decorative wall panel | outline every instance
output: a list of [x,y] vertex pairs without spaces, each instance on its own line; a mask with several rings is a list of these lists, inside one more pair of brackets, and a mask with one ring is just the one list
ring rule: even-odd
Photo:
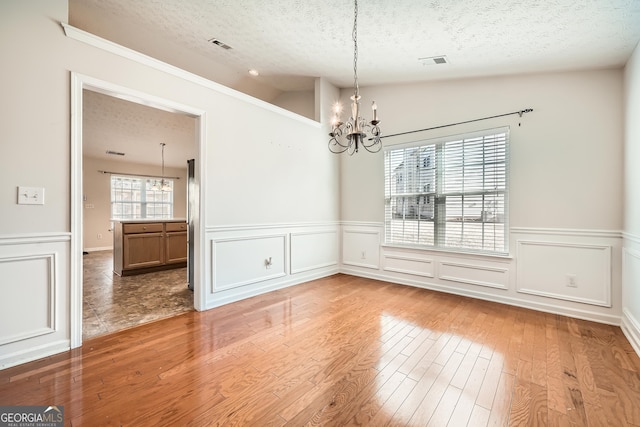
[[485,265],[458,262],[440,261],[438,267],[438,275],[439,279],[450,281],[501,289],[508,289],[509,279],[509,269],[505,267],[499,267],[485,264]]
[[359,230],[345,229],[343,232],[342,262],[346,265],[375,269],[379,269],[380,263],[380,232],[375,230]]
[[622,265],[624,278],[626,285],[623,295],[623,314],[621,324],[622,329],[639,356],[640,354],[640,316],[638,316],[637,303],[640,299],[640,291],[638,285],[638,281],[640,277],[640,239],[635,238],[635,236],[625,236],[625,243],[637,247],[638,249],[627,247],[623,247],[623,261]]
[[517,288],[519,292],[607,307],[611,306],[611,246],[543,241],[529,241],[519,240],[517,244]]
[[431,278],[435,277],[433,259],[417,254],[405,254],[384,252],[383,256],[384,262],[383,270],[387,271]]
[[55,320],[56,308],[55,304],[56,282],[55,267],[56,263],[55,254],[45,254],[15,257],[0,257],[0,277],[13,279],[3,280],[0,284],[3,297],[0,301],[0,345],[31,338],[55,332]]
[[259,236],[252,236],[212,240],[213,264],[212,262],[213,292],[239,287],[254,283],[278,278],[286,275],[285,261],[286,257],[286,234],[281,235]]
[[62,232],[18,235],[0,235],[0,316],[0,369],[61,352],[70,348],[69,272],[70,266],[69,254],[70,234]]
[[290,242],[291,260],[290,262],[291,274],[295,274],[324,267],[334,266],[338,264],[337,260],[338,248],[337,232],[334,229],[329,231],[313,231],[292,233],[290,236]]

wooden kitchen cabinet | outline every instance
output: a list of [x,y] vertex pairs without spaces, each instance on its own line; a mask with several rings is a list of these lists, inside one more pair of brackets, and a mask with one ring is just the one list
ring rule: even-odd
[[178,268],[186,266],[187,260],[187,225],[185,221],[172,221],[136,222],[132,221],[116,222],[114,229],[114,272],[122,276],[172,268]]
[[165,264],[184,263],[187,261],[187,223],[165,223]]

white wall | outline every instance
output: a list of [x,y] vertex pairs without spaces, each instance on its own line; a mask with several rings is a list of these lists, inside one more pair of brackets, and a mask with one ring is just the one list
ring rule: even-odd
[[[83,196],[87,198],[83,202],[83,249],[87,251],[108,249],[113,247],[113,235],[111,230],[110,205],[111,200],[110,193],[110,183],[111,175],[98,172],[99,171],[110,171],[125,174],[148,174],[153,177],[159,175],[158,166],[154,165],[108,160],[89,157],[83,157]],[[165,176],[172,177],[180,177],[174,183],[174,218],[186,218],[187,168],[173,168],[165,167]]]
[[[373,98],[377,101],[383,136],[531,108],[535,110],[519,119],[518,115],[399,137],[382,139],[385,146],[403,142],[502,126],[510,126],[511,174],[510,212],[511,226],[618,230],[622,229],[622,189],[623,87],[621,70],[605,70],[460,80],[408,85],[361,88],[362,105],[368,106]],[[343,158],[342,167],[342,219],[349,221],[384,221],[384,202],[382,165],[383,153],[375,155],[361,154]]]
[[[0,367],[62,351],[70,346],[70,301],[78,297],[70,294],[72,277],[71,260],[81,258],[81,254],[71,254],[71,212],[70,73],[74,72],[143,94],[204,113],[206,132],[204,166],[206,170],[203,199],[205,214],[201,221],[204,232],[205,307],[337,272],[337,250],[324,235],[335,231],[339,217],[337,158],[327,152],[320,124],[218,86],[156,68],[147,61],[138,62],[65,36],[61,23],[67,20],[67,0],[36,0],[27,2],[1,2],[0,7],[0,55],[7,60],[2,69],[0,113],[5,120],[0,128],[0,205],[3,218],[0,227],[0,308]],[[258,257],[255,265],[249,257],[232,265],[214,264],[213,240],[222,234],[229,239],[243,238],[248,253]],[[274,278],[270,272],[281,267],[266,268],[264,261],[273,247],[263,247],[264,240],[255,236],[276,230],[287,265],[284,276]],[[16,205],[18,185],[45,187],[45,206]],[[222,295],[213,280],[234,278],[242,267],[254,273],[249,281],[242,279],[237,288]],[[311,242],[297,236],[312,232],[326,249],[313,258]]]
[[623,329],[636,350],[640,355],[640,168],[637,163],[640,158],[640,97],[640,46],[636,46],[634,53],[628,62],[625,69],[625,162],[625,194],[623,272]]
[[270,102],[275,105],[297,113],[303,116],[311,119],[315,119],[314,91],[310,90],[311,91],[294,91],[284,92]]
[[[517,115],[382,140],[386,146],[408,141],[510,125],[510,257],[502,258],[384,246],[383,153],[373,154],[363,153],[341,159],[342,262],[344,272],[414,285],[615,324],[619,324],[621,312],[621,258],[623,195],[623,70],[585,71],[446,81],[418,84],[361,88],[362,105],[370,105],[371,100],[376,99],[383,135],[388,135],[532,108],[533,112],[521,117]],[[577,274],[578,288],[567,287],[567,274]],[[343,91],[343,103],[351,94]]]

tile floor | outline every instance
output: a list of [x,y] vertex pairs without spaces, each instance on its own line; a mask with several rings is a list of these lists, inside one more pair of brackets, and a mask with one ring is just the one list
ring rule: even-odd
[[193,292],[187,288],[186,268],[121,277],[113,273],[112,250],[86,253],[83,258],[83,340],[174,315],[187,311],[193,310]]

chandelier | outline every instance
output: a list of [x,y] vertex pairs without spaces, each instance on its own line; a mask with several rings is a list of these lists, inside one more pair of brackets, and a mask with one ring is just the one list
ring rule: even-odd
[[334,107],[334,116],[331,123],[332,129],[329,134],[330,138],[328,146],[330,151],[337,154],[345,152],[351,155],[358,151],[359,147],[363,147],[368,151],[374,153],[379,152],[382,146],[380,135],[379,121],[377,115],[377,105],[374,100],[372,103],[372,120],[369,122],[364,118],[360,116],[360,100],[357,70],[358,49],[357,40],[357,25],[358,7],[357,0],[355,2],[354,22],[352,36],[354,44],[354,94],[349,98],[352,100],[351,107],[351,115],[347,122],[343,123],[339,117],[343,107],[337,102]]
[[170,191],[171,189],[169,182],[164,179],[165,174],[164,169],[164,148],[166,144],[164,143],[160,143],[161,148],[162,152],[162,172],[161,179],[160,181],[156,180],[155,181],[151,188],[155,191]]

